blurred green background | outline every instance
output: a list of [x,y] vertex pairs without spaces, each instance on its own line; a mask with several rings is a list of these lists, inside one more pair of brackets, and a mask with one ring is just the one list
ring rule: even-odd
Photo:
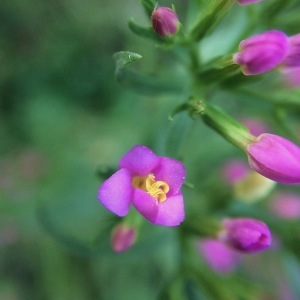
[[[155,74],[165,67],[171,72],[183,72],[181,67],[174,63],[174,58],[151,42],[134,36],[127,27],[127,21],[131,16],[139,23],[148,24],[142,8],[137,0],[120,1],[116,0],[52,0],[5,0],[0,2],[0,237],[0,300],[60,300],[107,299],[112,300],[157,299],[159,292],[176,272],[180,255],[177,235],[174,230],[145,224],[138,244],[129,252],[122,254],[114,254],[110,248],[111,215],[98,203],[97,192],[103,177],[98,175],[106,168],[116,168],[119,158],[135,144],[145,144],[161,155],[184,158],[188,172],[188,180],[196,186],[193,190],[185,189],[187,211],[196,207],[205,214],[218,204],[205,202],[218,182],[218,170],[224,159],[235,157],[245,157],[199,122],[194,122],[185,115],[180,115],[171,123],[167,117],[171,110],[188,96],[185,89],[172,95],[156,95],[155,89],[138,94],[119,85],[114,78],[115,67],[112,55],[115,51],[126,50],[140,53],[145,58],[135,66],[139,71]],[[290,281],[296,287],[295,274],[298,266],[293,257],[285,256],[286,265],[277,262],[277,253],[268,255],[264,254],[248,258],[241,273],[251,280],[262,282],[271,294],[273,283],[279,280],[285,287],[285,281]],[[240,95],[233,96],[222,90],[214,99],[238,117],[265,116],[271,124],[276,122],[266,104],[244,100],[239,102]],[[254,261],[260,267],[259,259],[269,258],[269,269],[263,273],[247,270]],[[225,29],[230,40],[229,27],[233,35],[238,35],[229,17],[224,21],[226,26],[216,33],[217,40]],[[184,16],[187,4],[180,1],[175,2],[178,14]],[[216,42],[208,41],[203,51],[207,53],[216,48]],[[271,278],[274,271],[284,275],[284,280]],[[204,296],[190,294],[189,299],[211,299]],[[236,18],[243,19],[243,12],[235,7]],[[175,1],[162,1],[160,5],[171,5]],[[229,49],[224,42],[224,54]]]

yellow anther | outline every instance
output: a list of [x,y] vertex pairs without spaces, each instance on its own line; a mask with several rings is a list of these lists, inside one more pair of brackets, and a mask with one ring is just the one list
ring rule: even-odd
[[169,186],[166,182],[162,181],[155,181],[155,177],[153,174],[149,174],[147,177],[143,177],[137,176],[133,178],[132,183],[133,187],[139,188],[145,191],[160,202],[164,202],[167,198],[166,194],[167,194],[169,190]]

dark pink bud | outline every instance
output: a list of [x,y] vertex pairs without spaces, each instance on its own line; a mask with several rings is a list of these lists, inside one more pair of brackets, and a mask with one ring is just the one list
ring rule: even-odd
[[300,148],[285,138],[275,135],[266,133],[259,136],[254,142],[249,144],[247,147],[248,158],[250,166],[257,172],[266,177],[277,182],[287,184],[300,184]]
[[238,218],[236,219],[226,219],[222,221],[223,229],[219,235],[219,239],[223,241],[228,245],[240,251],[249,253],[261,251],[271,246],[271,234],[269,229],[266,224],[258,220],[246,218]]
[[116,226],[112,233],[112,241],[111,239],[112,249],[116,252],[123,252],[127,250],[132,247],[132,246],[135,242],[136,238],[136,229],[132,227],[127,226],[123,224]]
[[178,30],[179,26],[179,21],[175,11],[167,7],[159,7],[153,11],[151,18],[152,22],[152,27],[154,31],[162,37],[174,35]]
[[253,36],[248,38],[244,40],[240,43],[240,52],[235,54],[233,57],[233,61],[238,64],[242,65],[242,72],[246,75],[255,75],[270,71],[278,65],[284,60],[287,55],[289,50],[289,45],[288,38],[283,32],[276,30],[271,30]]

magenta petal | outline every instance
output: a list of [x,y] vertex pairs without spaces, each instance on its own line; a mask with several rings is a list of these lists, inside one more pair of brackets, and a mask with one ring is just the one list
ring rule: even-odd
[[163,202],[158,204],[158,212],[156,220],[154,223],[158,225],[169,226],[176,226],[178,225],[184,220],[185,216],[184,207],[184,203],[182,194],[178,194],[177,196],[169,197],[168,197],[166,201]]
[[134,174],[132,175],[141,175],[141,176],[149,174],[158,164],[159,163],[159,159],[150,149],[145,146],[141,145],[137,145],[127,152],[121,159],[119,163],[119,167],[121,168],[125,168],[129,170]]
[[141,214],[148,220],[152,223],[155,223],[157,216],[158,211],[158,207],[157,200],[153,197],[151,196],[141,189],[136,188],[135,187],[133,196],[132,203],[139,213]]
[[257,172],[266,177],[277,182],[287,184],[300,184],[300,148],[285,138],[271,134],[263,134],[258,137],[257,141],[249,145],[247,149],[249,162],[250,166]]
[[184,181],[186,175],[186,171],[184,165],[179,161],[166,157],[159,157],[160,161],[160,162],[159,166],[152,172],[155,176],[155,180],[159,181],[160,180],[164,181],[169,185],[170,189],[167,195],[169,197],[175,195],[179,192]]
[[103,183],[100,187],[98,194],[98,199],[106,208],[114,213],[119,216],[124,216],[128,213],[130,205],[130,201],[132,196],[133,190],[131,183],[131,176],[129,171],[125,169],[121,169],[115,173],[109,178],[105,181]]

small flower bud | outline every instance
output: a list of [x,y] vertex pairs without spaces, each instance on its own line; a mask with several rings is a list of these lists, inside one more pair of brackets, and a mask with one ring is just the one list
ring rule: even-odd
[[233,271],[236,267],[239,261],[240,253],[229,247],[221,241],[213,239],[204,239],[199,241],[197,245],[198,250],[200,255],[204,258],[205,262],[215,271],[219,273],[228,273]]
[[253,142],[248,144],[246,149],[250,166],[257,172],[266,177],[277,182],[287,184],[300,184],[300,148],[285,138],[275,135],[266,133],[261,135]]
[[272,200],[271,198],[270,207],[271,211],[276,215],[279,217],[287,219],[296,219],[300,218],[300,196],[290,193],[278,193]]
[[159,7],[152,12],[151,21],[152,19],[152,27],[155,32],[159,35],[163,37],[174,35],[178,30],[179,26],[179,21],[175,11],[167,7]]
[[123,252],[127,250],[132,247],[132,246],[135,242],[136,238],[136,229],[132,227],[129,227],[123,224],[116,226],[113,231],[111,240],[112,248],[115,252]]
[[261,251],[267,248],[271,245],[271,234],[266,224],[258,220],[246,218],[238,218],[236,219],[226,219],[222,221],[223,228],[219,235],[219,239],[235,249],[248,253]]
[[238,0],[238,2],[237,0],[238,4],[243,5],[247,5],[263,1],[264,0]]
[[255,75],[270,71],[282,62],[285,58],[288,53],[289,49],[289,45],[288,38],[283,32],[275,30],[271,30],[253,36],[248,38],[244,40],[240,43],[240,52],[235,54],[233,57],[233,61],[237,64],[240,64],[242,67],[242,72],[246,75]]

